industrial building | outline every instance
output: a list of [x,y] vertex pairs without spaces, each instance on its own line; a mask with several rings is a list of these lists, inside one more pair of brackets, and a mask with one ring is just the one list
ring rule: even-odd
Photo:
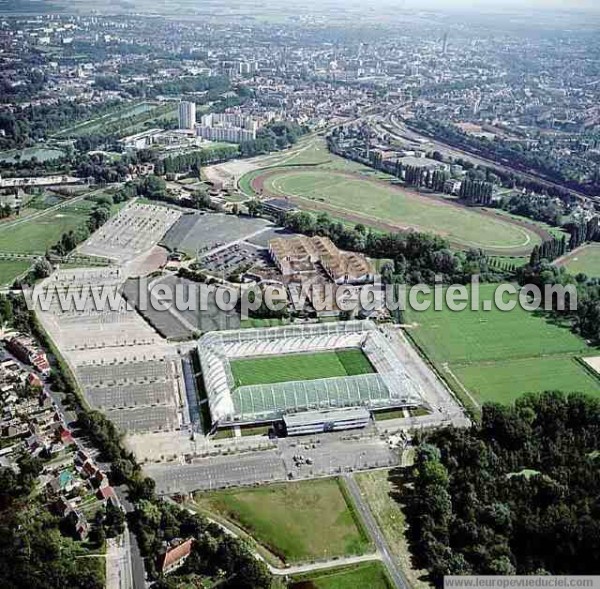
[[318,272],[317,264],[321,266],[333,282],[337,284],[365,284],[373,281],[375,277],[375,271],[371,262],[361,254],[339,250],[328,237],[316,236],[312,237],[298,236],[291,238],[279,238],[271,240],[269,244],[269,251],[272,258],[284,277],[292,277],[300,282],[304,282],[304,278],[308,279]]

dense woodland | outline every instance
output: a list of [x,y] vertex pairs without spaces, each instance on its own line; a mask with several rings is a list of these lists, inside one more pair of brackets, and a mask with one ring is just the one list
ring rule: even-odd
[[6,109],[0,110],[0,131],[4,131],[4,135],[0,137],[0,149],[22,148],[31,145],[36,141],[46,138],[50,134],[71,126],[81,121],[104,114],[114,108],[117,103],[113,102],[104,103],[100,105],[86,105],[66,100],[50,105],[28,106],[24,108],[12,110]]
[[436,585],[441,586],[444,574],[599,574],[600,568],[600,400],[574,394],[548,393],[523,397],[512,406],[484,405],[481,423],[467,430],[445,429],[427,435],[419,446],[407,504],[409,535],[417,567],[427,569]]

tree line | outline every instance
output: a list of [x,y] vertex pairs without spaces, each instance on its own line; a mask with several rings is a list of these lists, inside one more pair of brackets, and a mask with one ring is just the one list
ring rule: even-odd
[[352,228],[331,219],[325,212],[317,215],[304,211],[288,212],[279,219],[280,223],[292,231],[309,235],[319,235],[328,237],[340,248],[365,254],[373,258],[391,259],[393,264],[382,271],[383,278],[389,282],[414,284],[423,283],[434,284],[436,275],[440,275],[445,283],[468,283],[473,274],[479,274],[484,281],[498,281],[505,275],[500,271],[492,268],[483,252],[473,249],[466,252],[458,252],[452,251],[448,242],[440,236],[416,232],[394,233],[381,233],[372,231],[359,224]]
[[570,296],[567,291],[565,305],[561,305],[558,297],[553,297],[549,300],[543,300],[544,305],[551,309],[547,312],[550,318],[569,323],[573,331],[577,333],[594,344],[600,344],[600,277],[591,278],[583,274],[572,276],[564,268],[554,266],[547,259],[542,259],[536,264],[529,264],[516,270],[516,277],[520,285],[528,284],[537,286],[540,290],[543,298],[546,286],[560,286],[575,289],[577,296],[577,309],[570,310]]
[[[122,444],[123,435],[103,413],[86,409],[81,403],[76,383],[69,369],[60,358],[53,359],[51,385],[53,390],[65,393],[65,403],[77,413],[77,427],[86,433],[94,446],[100,451],[99,461],[111,463],[109,476],[112,486],[126,485],[128,498],[134,505],[134,512],[128,515],[131,528],[136,534],[149,577],[160,588],[178,587],[189,577],[207,576],[222,577],[221,587],[234,589],[268,589],[271,585],[271,578],[265,564],[256,560],[245,543],[224,533],[222,529],[185,509],[168,505],[155,495],[155,481],[145,476],[135,458]],[[48,524],[47,517],[52,517],[45,507],[33,518],[23,508],[29,504],[29,496],[42,467],[27,458],[17,478],[10,468],[0,468],[0,584],[4,587],[29,587],[34,589],[52,586],[67,586],[83,589],[102,589],[103,581],[97,567],[98,559],[76,559],[59,530]],[[29,311],[21,295],[0,298],[0,315],[12,318],[12,326],[37,338],[49,350],[51,345],[33,312]],[[164,541],[194,537],[193,553],[183,567],[165,578],[160,575],[157,561],[164,548]],[[97,518],[102,530],[95,538],[109,537],[122,529],[123,519],[112,510],[106,510]],[[54,518],[52,526],[58,526],[59,522]],[[10,310],[2,303],[8,302]]]

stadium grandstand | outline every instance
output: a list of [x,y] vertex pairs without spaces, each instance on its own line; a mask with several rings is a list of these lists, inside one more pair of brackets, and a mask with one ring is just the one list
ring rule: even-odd
[[[204,335],[198,342],[199,356],[213,424],[220,426],[275,421],[292,414],[361,407],[370,410],[415,407],[423,404],[423,399],[418,385],[403,368],[403,360],[372,321],[341,322],[215,332]],[[330,376],[317,370],[320,356],[339,354],[343,364],[349,362],[344,354],[350,354],[352,359],[349,371]],[[231,367],[237,363],[251,364],[256,359],[255,375],[258,381],[243,385],[235,375]],[[279,362],[280,367],[290,366],[291,376],[273,374],[273,370],[260,362]],[[303,379],[291,369],[300,355],[305,355]],[[360,355],[358,365],[354,353]]]

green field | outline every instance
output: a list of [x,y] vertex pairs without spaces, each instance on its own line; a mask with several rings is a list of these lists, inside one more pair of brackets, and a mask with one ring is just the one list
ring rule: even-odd
[[600,244],[590,244],[580,248],[571,254],[564,265],[569,273],[575,275],[582,273],[590,277],[600,277]]
[[350,376],[375,372],[368,359],[361,350],[357,349],[327,352],[292,354],[233,360],[231,366],[236,387],[260,384],[266,384],[336,377]]
[[403,510],[402,497],[406,483],[402,481],[402,475],[396,470],[377,470],[355,474],[355,479],[379,526],[387,542],[394,559],[398,562],[412,589],[428,589],[432,586],[422,579],[426,576],[426,570],[419,570],[414,568],[411,554],[405,534],[406,528],[405,514]]
[[290,589],[392,589],[393,585],[389,581],[382,563],[376,562],[366,563],[318,572],[311,575],[303,575],[295,578],[289,586]]
[[0,262],[0,285],[10,285],[18,277],[22,274],[25,273],[32,264],[32,260],[8,260],[2,259]]
[[[460,392],[461,384],[480,401],[510,402],[524,393],[548,390],[578,391],[598,395],[600,391],[600,382],[576,362],[576,357],[594,355],[598,353],[567,328],[551,323],[544,317],[516,307],[512,312],[502,312],[494,307],[491,311],[473,311],[453,312],[446,309],[437,312],[432,308],[424,312],[406,311],[406,322],[414,325],[407,331],[454,389]],[[492,299],[495,285],[481,285],[481,300]]]
[[[477,247],[498,255],[522,255],[527,253],[541,240],[532,228],[519,226],[507,217],[484,215],[476,210],[453,205],[437,197],[419,195],[415,193],[376,179],[378,174],[372,170],[354,169],[357,165],[352,162],[348,164],[343,160],[346,170],[340,170],[337,161],[323,166],[308,168],[281,168],[264,176],[264,194],[293,197],[303,208],[324,210],[336,216],[387,230],[413,229],[434,232],[445,237],[456,247]],[[251,183],[260,173],[252,172],[240,180],[240,186],[246,193],[251,187]]]
[[98,132],[107,133],[113,133],[122,136],[133,134],[151,127],[158,120],[173,118],[177,116],[177,107],[173,103],[139,102],[140,103],[116,106],[103,115],[84,121],[60,131],[55,137],[68,137],[75,138],[88,136]]
[[0,163],[12,164],[18,161],[24,162],[35,158],[40,162],[51,161],[49,160],[57,159],[65,155],[65,152],[59,149],[39,147],[33,147],[20,150],[12,150],[0,152]]
[[201,510],[230,520],[247,532],[258,542],[287,563],[291,563],[333,558],[342,556],[363,554],[371,548],[369,541],[357,519],[352,506],[348,502],[338,479],[321,479],[317,480],[274,485],[245,490],[236,490],[197,494],[195,500]]
[[85,200],[81,200],[72,204],[66,203],[62,208],[50,210],[34,218],[0,223],[0,251],[15,253],[37,253],[44,254],[49,248],[57,243],[63,233],[73,230],[84,224],[95,203]]

